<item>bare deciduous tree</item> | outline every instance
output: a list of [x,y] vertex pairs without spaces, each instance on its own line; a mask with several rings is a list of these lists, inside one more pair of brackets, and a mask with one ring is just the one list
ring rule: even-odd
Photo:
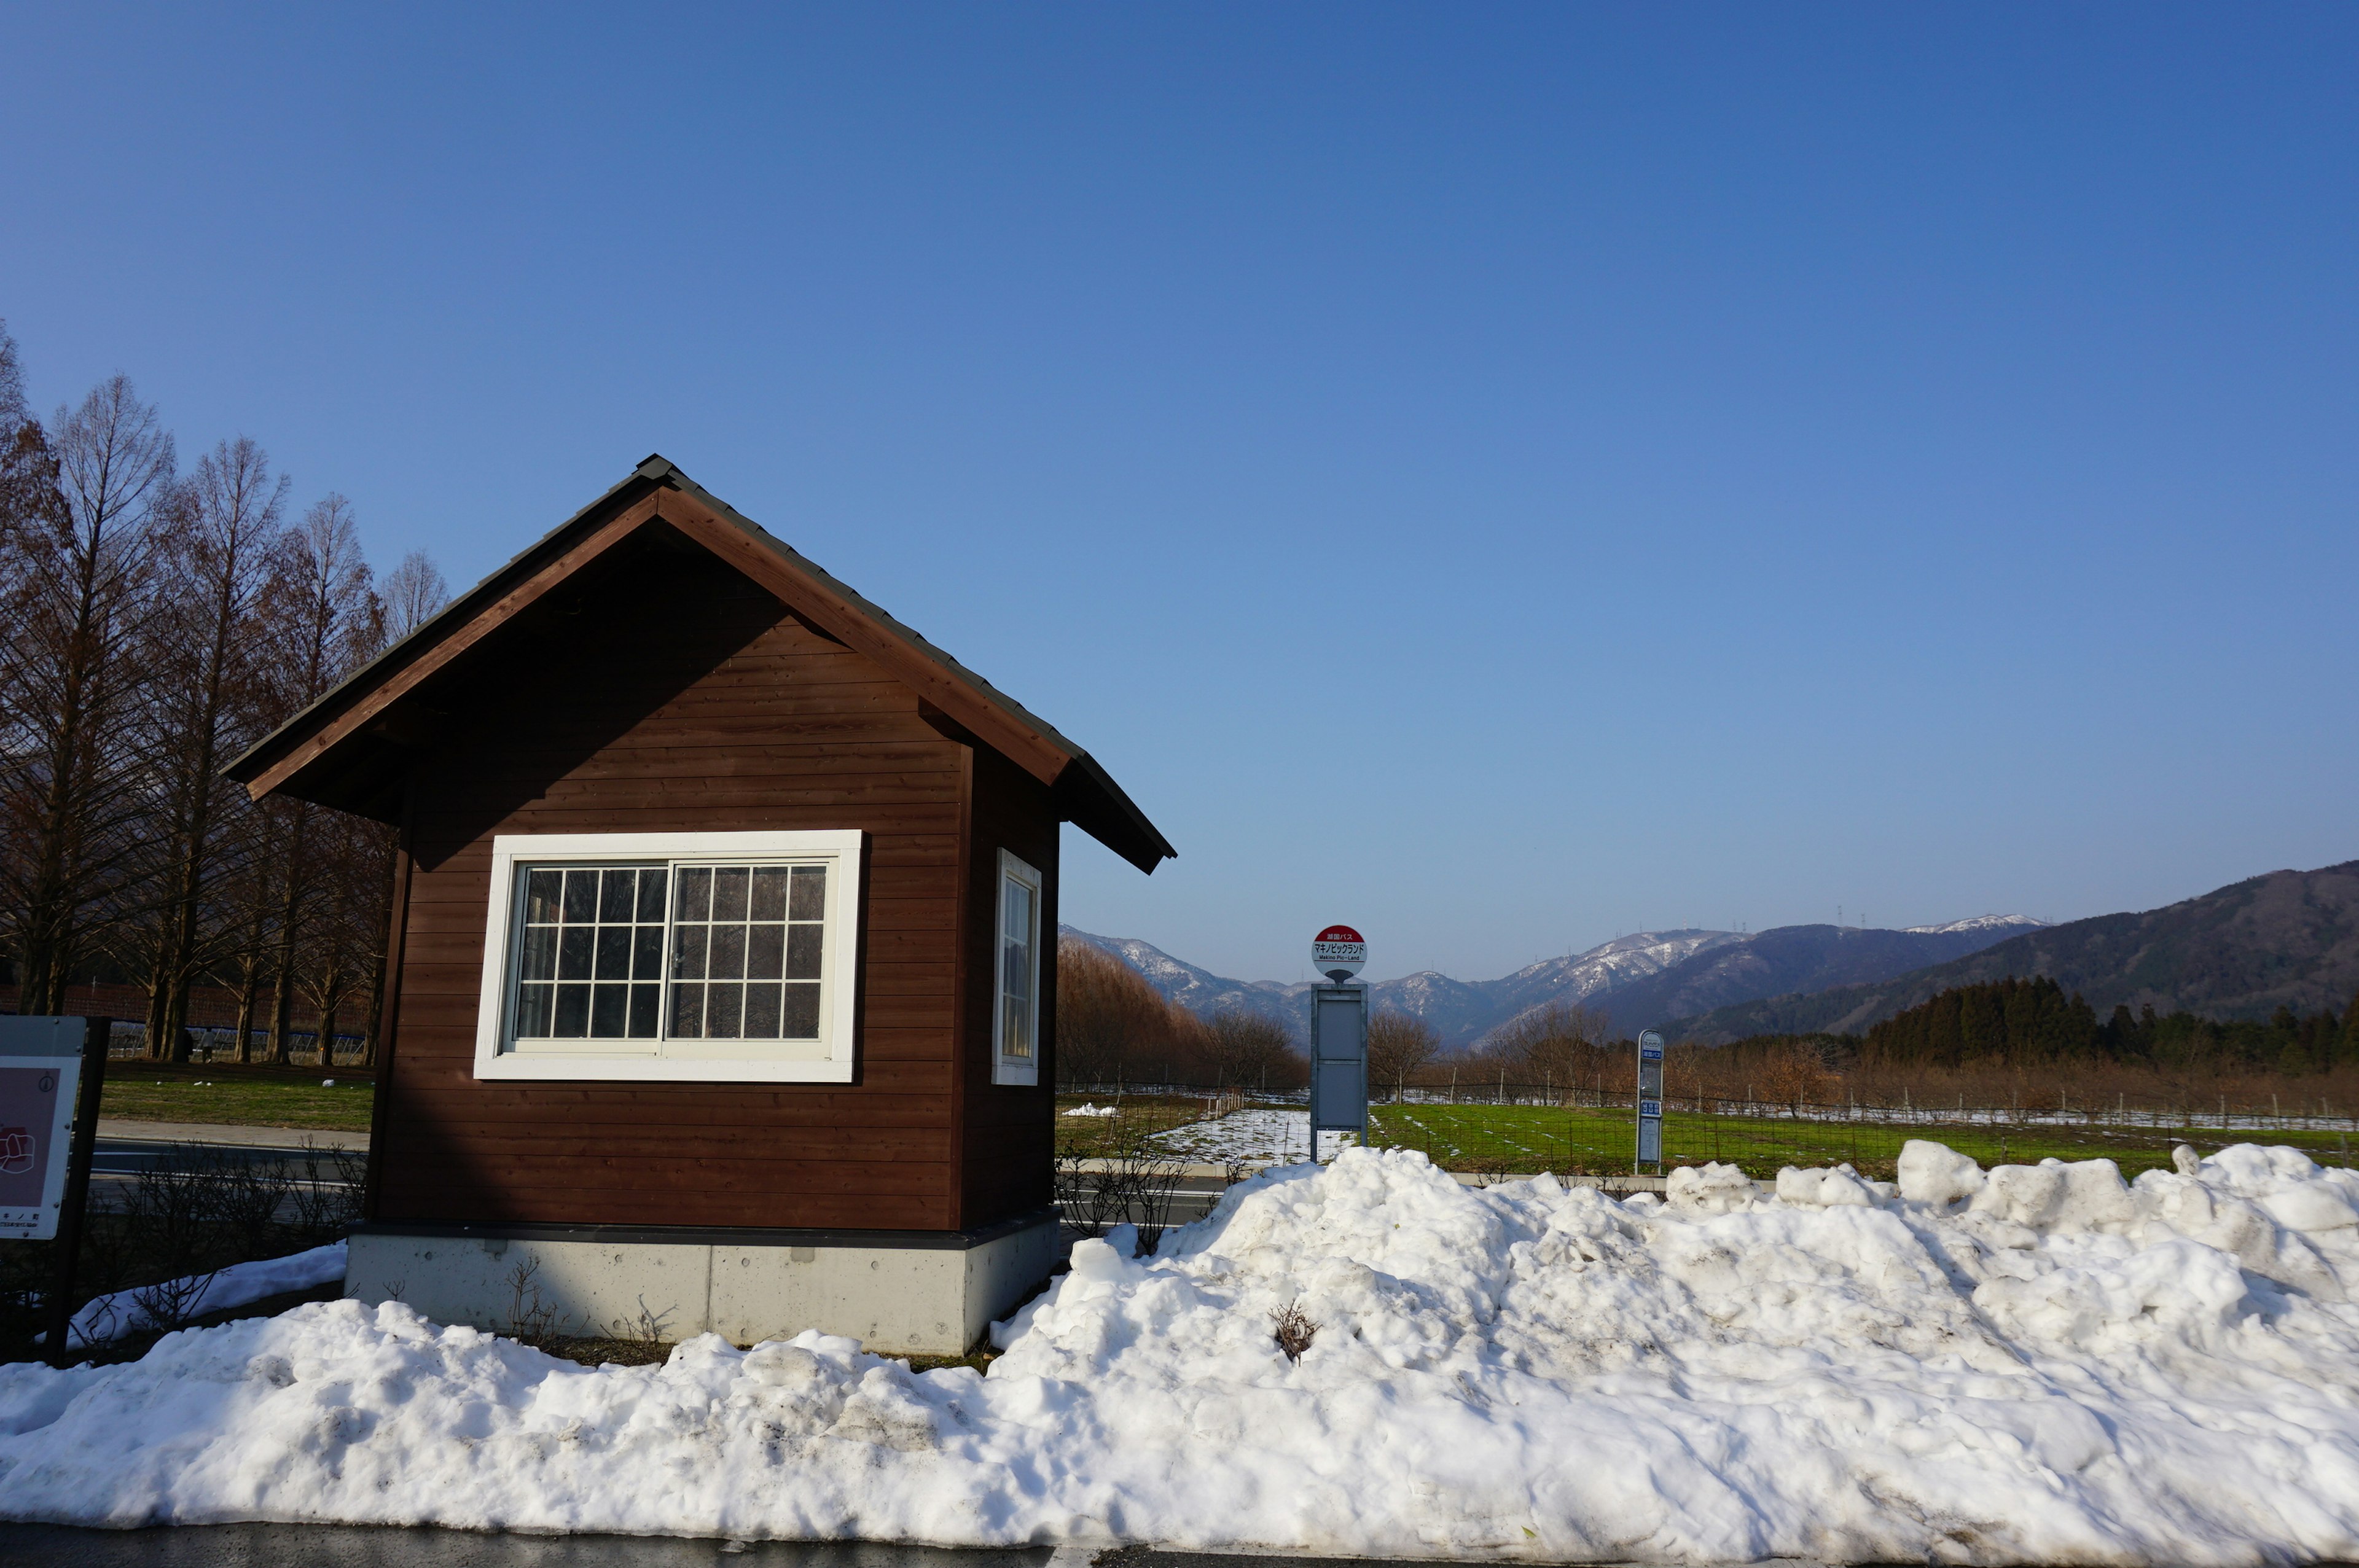
[[386,615],[386,640],[390,644],[408,636],[441,610],[449,598],[448,587],[441,572],[423,551],[412,551],[384,579],[383,592]]
[[174,587],[158,610],[149,716],[158,792],[154,837],[163,859],[163,886],[148,946],[148,1048],[152,1055],[185,1060],[189,990],[194,979],[224,958],[225,921],[212,894],[226,820],[243,802],[243,793],[218,773],[222,764],[258,736],[258,614],[288,481],[270,473],[266,457],[254,441],[223,442],[201,460],[186,490],[185,519],[169,562]]
[[[381,647],[386,619],[359,543],[351,503],[332,492],[309,509],[302,521],[281,535],[269,596],[269,719],[277,722],[309,706]],[[318,846],[313,841],[319,813],[306,802],[276,799],[268,805],[279,875],[273,925],[273,1006],[264,1056],[270,1062],[287,1061],[294,997],[299,982],[298,950],[313,918],[326,902]]]
[[43,427],[27,407],[16,345],[0,325],[0,979],[19,980],[21,1011],[62,1011],[68,978],[145,979],[149,1050],[185,1057],[195,988],[234,984],[242,1061],[259,1021],[267,1021],[270,1057],[285,1061],[297,996],[316,1008],[323,1046],[363,1004],[372,1029],[381,1000],[393,843],[383,827],[280,799],[256,805],[218,774],[229,759],[441,608],[448,586],[426,556],[413,553],[391,576],[392,605],[374,592],[347,501],[331,494],[290,528],[283,516],[287,485],[251,439],[221,442],[183,482],[176,478],[172,438],[120,375]]
[[0,901],[21,971],[21,1010],[61,1011],[66,984],[78,955],[107,938],[128,908],[146,850],[151,776],[140,720],[159,550],[179,513],[172,438],[119,373],[57,418],[47,484],[36,483],[0,541],[7,598],[0,606]]
[[1239,1011],[1222,1011],[1201,1027],[1201,1054],[1212,1073],[1212,1082],[1222,1088],[1256,1088],[1273,1084],[1292,1084],[1303,1070],[1292,1042],[1282,1026],[1267,1017]]
[[1398,1092],[1407,1080],[1440,1055],[1440,1037],[1430,1023],[1405,1011],[1388,1009],[1375,1012],[1369,1022],[1367,1038],[1369,1088],[1371,1095]]
[[1626,1075],[1630,1066],[1607,1049],[1613,1032],[1605,1015],[1572,1003],[1558,1001],[1529,1010],[1492,1033],[1482,1044],[1481,1054],[1512,1080],[1527,1085],[1547,1085],[1560,1092],[1581,1087],[1615,1087],[1607,1078],[1617,1070]]

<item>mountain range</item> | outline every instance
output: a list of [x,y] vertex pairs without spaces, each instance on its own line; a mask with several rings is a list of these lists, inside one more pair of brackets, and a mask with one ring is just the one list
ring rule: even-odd
[[[1788,926],[1756,933],[1692,929],[1634,934],[1575,955],[1543,960],[1495,979],[1468,982],[1429,970],[1372,984],[1372,1005],[1412,1013],[1432,1026],[1446,1046],[1464,1047],[1530,1011],[1558,1001],[1578,1003],[1603,1013],[1623,1033],[1754,999],[1887,979],[1967,955],[2041,925],[2024,915],[1988,915],[1932,926],[1891,930],[1830,925]],[[1306,1038],[1309,983],[1240,980],[1218,976],[1137,939],[1101,936],[1067,926],[1060,934],[1122,957],[1169,1000],[1201,1016],[1240,1010],[1272,1018],[1299,1040]]]
[[2277,871],[2155,910],[2098,916],[2017,934],[1962,957],[1907,974],[1827,989],[1797,987],[1688,1014],[1667,1032],[1707,1044],[1769,1033],[1857,1033],[1950,987],[2040,974],[2083,996],[2103,1017],[2118,1004],[2166,1013],[2183,1010],[2218,1020],[2267,1019],[2281,1005],[2300,1014],[2345,1009],[2359,990],[2359,860],[2308,871]]

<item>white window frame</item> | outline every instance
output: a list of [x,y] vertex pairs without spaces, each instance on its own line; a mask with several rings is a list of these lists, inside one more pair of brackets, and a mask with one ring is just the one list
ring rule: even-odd
[[[993,1009],[994,1084],[1025,1087],[1037,1086],[1042,1044],[1040,974],[1043,918],[1043,875],[1038,870],[1003,848],[998,854],[998,874],[994,882],[995,922],[991,968]],[[1031,1054],[1027,1057],[1010,1056],[1006,1052],[1005,977],[1003,959],[1007,935],[1006,886],[1011,879],[1030,889],[1033,930],[1030,935]]]
[[[497,836],[494,838],[474,1076],[484,1080],[603,1080],[682,1082],[850,1082],[853,1076],[863,833],[852,829]],[[668,1040],[582,1041],[518,1049],[508,1033],[522,936],[520,867],[559,862],[571,865],[705,859],[831,864],[821,969],[821,1033],[818,1041],[719,1043]],[[677,885],[676,869],[667,896],[664,1013],[669,1016],[671,911]]]

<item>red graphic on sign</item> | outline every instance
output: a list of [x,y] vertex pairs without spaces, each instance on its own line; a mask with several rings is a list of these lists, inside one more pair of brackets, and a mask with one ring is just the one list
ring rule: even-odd
[[15,1174],[27,1173],[34,1168],[38,1149],[33,1133],[26,1126],[0,1127],[0,1173]]
[[1347,980],[1364,965],[1366,957],[1365,941],[1356,930],[1347,925],[1336,925],[1323,929],[1313,941],[1312,958],[1314,969],[1339,985]]

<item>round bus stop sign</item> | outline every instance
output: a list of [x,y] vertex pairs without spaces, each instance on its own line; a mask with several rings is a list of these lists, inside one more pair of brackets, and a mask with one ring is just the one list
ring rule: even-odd
[[1365,961],[1365,943],[1360,933],[1346,925],[1330,925],[1319,933],[1313,942],[1313,968],[1333,983],[1343,983],[1361,970]]

